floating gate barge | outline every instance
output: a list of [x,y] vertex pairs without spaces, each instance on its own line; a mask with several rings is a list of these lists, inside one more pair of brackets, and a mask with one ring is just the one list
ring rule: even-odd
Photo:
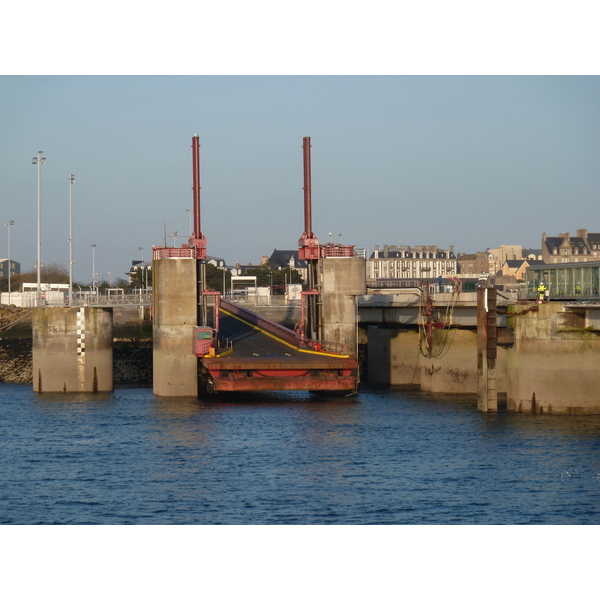
[[308,341],[295,332],[231,302],[216,298],[215,309],[219,315],[219,327],[222,337],[227,336],[228,343],[222,344],[219,353],[211,352],[199,337],[204,337],[205,328],[197,328],[196,353],[200,359],[203,384],[207,392],[299,390],[324,392],[355,393],[358,383],[358,364],[352,356],[344,353],[344,347],[340,344]]

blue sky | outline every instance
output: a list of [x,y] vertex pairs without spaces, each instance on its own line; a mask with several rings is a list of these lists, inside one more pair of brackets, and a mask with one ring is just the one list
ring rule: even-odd
[[[599,77],[545,76],[1,76],[0,85],[2,143],[0,161],[2,223],[12,219],[11,255],[27,271],[36,259],[37,227],[37,170],[30,160],[41,149],[48,161],[42,168],[42,262],[68,264],[69,175],[73,173],[75,279],[82,282],[92,280],[92,243],[96,244],[96,272],[123,278],[133,259],[150,258],[150,247],[163,244],[165,222],[169,245],[188,237],[191,205],[191,137],[197,133],[201,143],[202,230],[208,241],[208,254],[223,257],[227,263],[256,263],[275,249],[294,249],[303,230],[302,138],[310,135],[312,147],[313,230],[324,243],[332,232],[334,240],[372,250],[375,244],[434,244],[460,252],[473,252],[507,243],[539,248],[542,232],[553,235],[583,227],[600,232],[596,207],[600,196],[600,81]],[[2,228],[0,254],[7,254],[6,227]]]

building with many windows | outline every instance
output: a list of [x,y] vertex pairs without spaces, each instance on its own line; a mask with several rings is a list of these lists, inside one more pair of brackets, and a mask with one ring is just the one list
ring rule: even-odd
[[477,275],[488,274],[490,273],[490,269],[487,252],[478,252],[473,254],[459,253],[457,256],[458,271],[459,275]]
[[[5,258],[0,260],[0,277],[8,278],[9,270],[8,272],[9,264],[9,259]],[[10,270],[11,276],[20,274],[20,263],[16,262],[11,259],[10,262]]]
[[542,236],[542,260],[547,264],[556,264],[598,261],[600,256],[600,233],[590,233],[585,229],[577,229],[577,236],[572,236],[568,233],[562,233],[555,237],[549,237],[544,233]]
[[377,245],[367,261],[367,281],[398,279],[428,279],[440,277],[452,277],[457,275],[457,260],[452,246],[447,250],[439,249],[436,245],[410,247],[404,246],[384,245],[382,251]]

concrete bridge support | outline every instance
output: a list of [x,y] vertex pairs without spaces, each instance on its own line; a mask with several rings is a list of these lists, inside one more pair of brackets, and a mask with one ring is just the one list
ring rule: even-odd
[[357,257],[327,257],[320,260],[319,274],[322,308],[322,337],[324,341],[344,344],[350,354],[356,355],[358,342],[358,311],[357,296],[366,294],[366,259]]
[[33,389],[37,392],[104,392],[113,390],[113,317],[112,308],[87,307],[65,308],[34,308],[32,320],[33,350]]
[[[404,386],[417,388],[427,392],[457,394],[461,393],[476,394],[478,390],[477,349],[477,332],[473,329],[459,329],[433,330],[432,350],[435,357],[425,357],[425,342],[417,327],[372,325],[367,328],[368,342],[368,380],[372,383]],[[506,349],[498,347],[497,368],[503,373],[506,363]],[[498,378],[498,393],[506,392],[505,378]]]
[[153,308],[154,312],[153,329],[153,390],[156,395],[168,397],[198,396],[198,360],[193,350],[193,328],[197,323],[196,262],[195,258],[160,258],[153,261]]
[[597,365],[600,354],[600,332],[589,325],[589,315],[585,309],[566,310],[561,302],[527,306],[517,305],[510,307],[508,325],[514,329],[514,345],[507,350],[507,373],[508,377],[507,410],[518,412],[565,414],[600,414],[600,370]]

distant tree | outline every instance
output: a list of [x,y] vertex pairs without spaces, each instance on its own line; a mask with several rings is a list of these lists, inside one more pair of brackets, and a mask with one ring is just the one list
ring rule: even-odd
[[[50,263],[52,264],[42,266],[40,270],[40,275],[41,283],[50,283],[69,284],[69,272],[66,266],[56,263]],[[16,291],[16,290],[20,289],[22,283],[37,283],[37,269],[32,269],[32,270],[16,275],[11,275],[11,289]]]
[[210,290],[223,292],[223,279],[225,276],[225,291],[230,287],[231,277],[230,271],[218,268],[210,263],[206,263],[206,289]]
[[131,283],[126,285],[131,289],[137,289],[146,287],[146,281],[148,287],[152,287],[152,269],[145,270],[140,268],[131,271]]
[[280,270],[273,270],[267,265],[247,270],[246,274],[250,276],[257,276],[257,286],[271,286],[274,295],[280,295],[285,293],[285,283],[303,284],[303,280],[297,270],[288,268]]

